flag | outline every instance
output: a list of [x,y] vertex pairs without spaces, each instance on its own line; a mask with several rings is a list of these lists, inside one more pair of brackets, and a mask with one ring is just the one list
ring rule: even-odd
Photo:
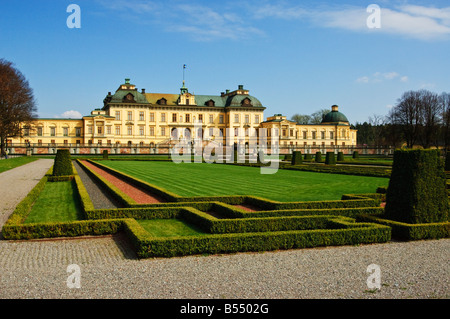
[[184,70],[186,68],[186,64],[184,64],[183,67]]

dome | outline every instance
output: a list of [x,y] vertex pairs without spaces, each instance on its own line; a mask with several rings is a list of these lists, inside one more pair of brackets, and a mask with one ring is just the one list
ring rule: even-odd
[[323,117],[322,124],[335,123],[341,123],[345,122],[347,125],[349,122],[346,116],[342,113],[338,111],[338,106],[333,104],[331,112],[328,113]]

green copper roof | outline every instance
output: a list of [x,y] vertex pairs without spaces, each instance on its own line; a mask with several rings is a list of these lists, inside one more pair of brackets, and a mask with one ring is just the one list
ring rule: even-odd
[[332,123],[349,122],[346,116],[342,113],[338,111],[338,107],[335,105],[332,106],[332,111],[326,114],[323,119],[322,122],[324,124],[328,123]]

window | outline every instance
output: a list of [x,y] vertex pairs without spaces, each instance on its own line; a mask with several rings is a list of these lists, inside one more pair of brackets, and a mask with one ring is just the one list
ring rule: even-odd
[[76,136],[79,137],[81,136],[81,128],[76,128]]
[[198,121],[199,123],[203,123],[203,114],[199,114],[198,117]]
[[68,128],[63,128],[63,136],[68,136]]
[[209,115],[209,123],[213,123],[214,121],[214,115],[210,114],[212,115]]
[[334,139],[334,132],[330,132],[330,139]]
[[245,115],[245,123],[248,124],[250,122],[249,117],[249,115]]
[[43,128],[42,127],[38,127],[37,130],[37,135],[39,136],[43,136]]
[[235,128],[234,131],[234,136],[238,136],[239,134],[239,128]]
[[150,113],[149,121],[151,122],[155,122],[155,117],[153,112]]
[[303,133],[303,139],[307,139],[307,132],[305,131],[301,132]]
[[90,126],[88,128],[88,134],[92,134],[93,132],[93,128],[94,127]]
[[81,142],[81,140],[76,140],[76,144],[80,144]]
[[224,123],[224,116],[223,115],[219,115],[219,123],[222,124]]
[[282,136],[285,137],[287,132],[286,129],[282,129]]
[[132,126],[128,126],[127,129],[127,133],[128,135],[132,135]]
[[121,116],[120,111],[115,111],[115,120],[120,120],[121,118]]
[[259,124],[260,120],[259,115],[255,115],[255,123],[258,124]]
[[[145,112],[141,111],[139,113],[139,119],[140,121],[144,121],[144,113]],[[154,121],[154,119],[153,117],[153,120],[152,119],[152,115],[154,117],[154,114],[152,113],[150,113],[150,121],[153,121]]]
[[177,122],[177,114],[176,113],[172,113],[172,122]]
[[99,126],[97,128],[97,133],[101,135],[102,133],[103,135],[103,127]]
[[161,113],[161,122],[166,122],[166,114],[165,113]]
[[166,135],[165,129],[163,126],[161,129],[161,135],[164,136]]
[[188,122],[186,123],[190,122],[190,114],[186,114],[185,117],[185,122]]
[[322,131],[321,134],[321,139],[325,139],[325,132]]
[[312,139],[316,139],[316,133],[314,130],[312,133]]
[[234,116],[234,123],[239,123],[239,116],[240,115],[236,114]]
[[150,127],[149,130],[149,134],[150,136],[154,136],[155,134],[155,132],[154,127]]
[[107,134],[111,134],[111,126],[107,126]]
[[139,128],[139,135],[142,136],[144,135],[144,128],[145,127],[141,126]]
[[214,134],[213,135],[214,131],[214,128],[209,128],[209,135],[211,138]]
[[38,145],[41,146],[42,144],[42,140],[38,140]]
[[132,111],[128,111],[127,115],[127,119],[128,121],[132,121]]
[[115,135],[120,135],[120,126],[116,126],[115,129]]
[[56,136],[56,129],[57,128],[53,127],[51,128],[50,129],[50,135],[52,136]]
[[294,135],[294,129],[290,129],[290,137],[293,137]]

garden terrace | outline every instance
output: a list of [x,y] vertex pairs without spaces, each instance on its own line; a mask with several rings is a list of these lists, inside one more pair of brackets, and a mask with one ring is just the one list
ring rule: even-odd
[[[384,210],[380,205],[384,194],[371,193],[341,195],[338,199],[301,201],[280,201],[247,194],[207,196],[182,196],[146,181],[114,169],[93,161],[88,162],[78,161],[80,167],[84,167],[89,175],[98,182],[99,187],[105,188],[122,207],[111,209],[95,209],[90,196],[77,172],[70,181],[60,182],[72,185],[72,194],[59,192],[61,202],[78,202],[78,212],[67,220],[47,218],[41,221],[29,219],[34,205],[39,201],[45,201],[45,190],[48,183],[49,174],[45,176],[18,206],[3,228],[3,237],[10,240],[112,234],[123,231],[132,243],[137,255],[142,258],[153,257],[168,257],[195,254],[210,254],[342,245],[348,245],[386,242],[391,240],[392,227],[375,221],[383,214]],[[162,199],[156,203],[139,203],[103,175],[104,170],[120,180]],[[212,165],[216,168],[230,166],[226,165]],[[241,169],[253,169],[255,168],[235,167]]]

